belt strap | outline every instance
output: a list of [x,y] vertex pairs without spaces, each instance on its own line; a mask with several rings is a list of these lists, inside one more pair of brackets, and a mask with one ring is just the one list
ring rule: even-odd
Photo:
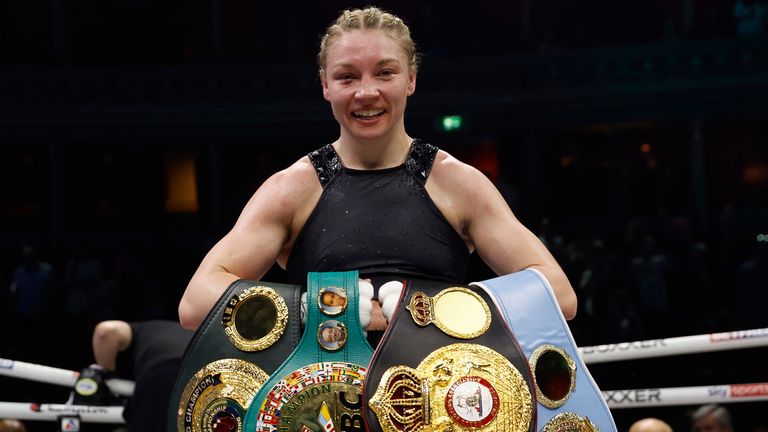
[[[300,324],[301,286],[238,279],[227,288],[196,332],[186,349],[173,389],[169,405],[167,430],[183,432],[188,427],[193,431],[201,430],[201,423],[216,420],[215,415],[225,415],[231,417],[227,421],[242,421],[243,412],[260,386],[296,347],[301,333]],[[260,303],[251,306],[264,310],[269,309],[276,311],[275,328],[254,346],[238,334],[232,337],[233,327],[244,319],[237,314],[244,311],[248,302],[253,300]]]
[[393,432],[424,430],[457,430],[535,432],[536,407],[532,376],[523,352],[486,293],[476,287],[431,280],[408,279],[403,281],[405,287],[397,308],[371,362],[365,389],[365,417],[367,430]]
[[[260,389],[247,411],[243,431],[309,430],[352,430],[363,425],[361,409],[362,405],[362,387],[373,350],[366,340],[359,320],[358,271],[344,272],[312,272],[308,274],[307,291],[307,314],[305,332],[294,351]],[[332,293],[347,300],[338,299],[325,304],[324,293]]]
[[[545,277],[538,270],[528,269],[518,272],[472,284],[484,289],[491,297],[519,342],[530,364],[537,382],[538,410],[538,424],[541,431],[571,429],[589,431],[593,425],[601,432],[616,431],[615,423],[598,387],[592,378],[581,357],[566,321],[561,312],[551,287]],[[556,385],[562,382],[563,367],[571,370],[571,385]]]

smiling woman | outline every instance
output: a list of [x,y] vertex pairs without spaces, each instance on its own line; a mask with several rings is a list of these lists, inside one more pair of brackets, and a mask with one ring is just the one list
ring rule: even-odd
[[405,132],[404,115],[407,98],[415,92],[419,57],[407,26],[399,18],[372,8],[361,11],[345,11],[329,29],[321,42],[318,58],[323,94],[326,100],[330,102],[335,118],[341,127],[340,141],[352,143],[368,142],[367,147],[376,146],[382,149],[364,160],[358,160],[361,153],[341,146],[335,148],[348,168],[374,169],[399,165],[412,140]]
[[305,285],[308,272],[357,270],[362,278],[384,281],[404,277],[418,277],[463,283],[470,254],[475,250],[497,274],[507,274],[527,268],[537,268],[549,279],[565,316],[571,318],[576,312],[576,297],[563,271],[543,244],[518,221],[490,180],[477,170],[432,145],[408,135],[403,121],[408,98],[415,93],[419,57],[407,26],[400,18],[374,7],[344,11],[322,37],[318,59],[323,97],[329,102],[340,131],[337,139],[304,157],[286,169],[273,175],[254,193],[232,230],[211,249],[193,276],[178,308],[183,326],[196,328],[229,284],[237,279],[260,279],[275,262],[287,270],[289,283]]
[[416,84],[416,72],[410,69],[405,54],[394,41],[378,30],[359,30],[346,33],[332,45],[327,55],[328,70],[320,75],[325,100],[330,101],[334,116],[341,127],[340,141],[356,145],[364,145],[368,148],[379,147],[379,151],[368,155],[365,159],[359,158],[365,153],[352,150],[351,146],[342,146],[336,150],[349,168],[375,169],[395,166],[400,163],[412,140],[405,132],[404,115],[407,98],[414,93]]

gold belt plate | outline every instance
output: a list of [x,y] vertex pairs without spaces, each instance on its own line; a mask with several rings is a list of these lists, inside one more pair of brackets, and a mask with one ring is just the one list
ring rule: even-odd
[[422,327],[433,324],[445,333],[451,336],[462,339],[471,339],[483,335],[491,325],[491,312],[485,301],[476,293],[469,289],[461,287],[450,287],[441,291],[433,297],[429,297],[426,293],[419,291],[413,293],[407,307],[415,323]]
[[223,427],[228,427],[232,430],[241,431],[245,413],[253,398],[269,377],[267,373],[251,363],[238,359],[221,359],[208,364],[194,375],[188,382],[182,394],[177,415],[177,432],[213,432],[219,430]]
[[350,362],[320,362],[298,369],[287,375],[270,389],[258,412],[255,430],[250,432],[290,432],[364,430],[364,421],[362,415],[362,386],[367,372],[366,368]]
[[232,344],[238,349],[248,352],[260,351],[268,348],[278,341],[284,332],[288,321],[288,309],[283,299],[274,289],[264,286],[253,286],[230,298],[223,312],[222,321],[224,332]]
[[564,412],[555,416],[546,423],[541,432],[599,432],[599,428],[586,417],[579,416],[578,414],[570,412]]
[[524,377],[505,357],[490,348],[475,344],[459,343],[443,347],[429,354],[415,369],[405,366],[393,366],[384,373],[375,393],[368,403],[385,432],[452,432],[471,431],[486,432],[494,431],[527,432],[532,418],[532,396]]

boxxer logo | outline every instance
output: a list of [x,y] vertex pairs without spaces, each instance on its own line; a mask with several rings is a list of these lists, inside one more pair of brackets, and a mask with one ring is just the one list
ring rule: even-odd
[[661,392],[660,389],[634,389],[630,390],[626,390],[604,391],[603,393],[608,404],[626,404],[656,402],[660,402],[661,400],[660,396]]
[[601,345],[590,347],[583,347],[583,354],[604,353],[608,353],[618,351],[637,350],[666,347],[666,343],[665,339],[656,339],[652,340],[640,341],[613,344]]

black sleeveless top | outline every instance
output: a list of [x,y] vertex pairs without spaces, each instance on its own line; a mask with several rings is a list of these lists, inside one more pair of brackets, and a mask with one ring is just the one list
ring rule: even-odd
[[317,172],[323,191],[319,201],[298,236],[286,266],[289,283],[305,284],[308,271],[337,271],[358,270],[363,277],[396,276],[421,277],[459,283],[464,282],[470,253],[465,243],[428,196],[425,185],[438,149],[434,146],[419,140],[413,140],[406,161],[398,167],[374,170],[357,170],[344,167],[330,143],[308,155]]

